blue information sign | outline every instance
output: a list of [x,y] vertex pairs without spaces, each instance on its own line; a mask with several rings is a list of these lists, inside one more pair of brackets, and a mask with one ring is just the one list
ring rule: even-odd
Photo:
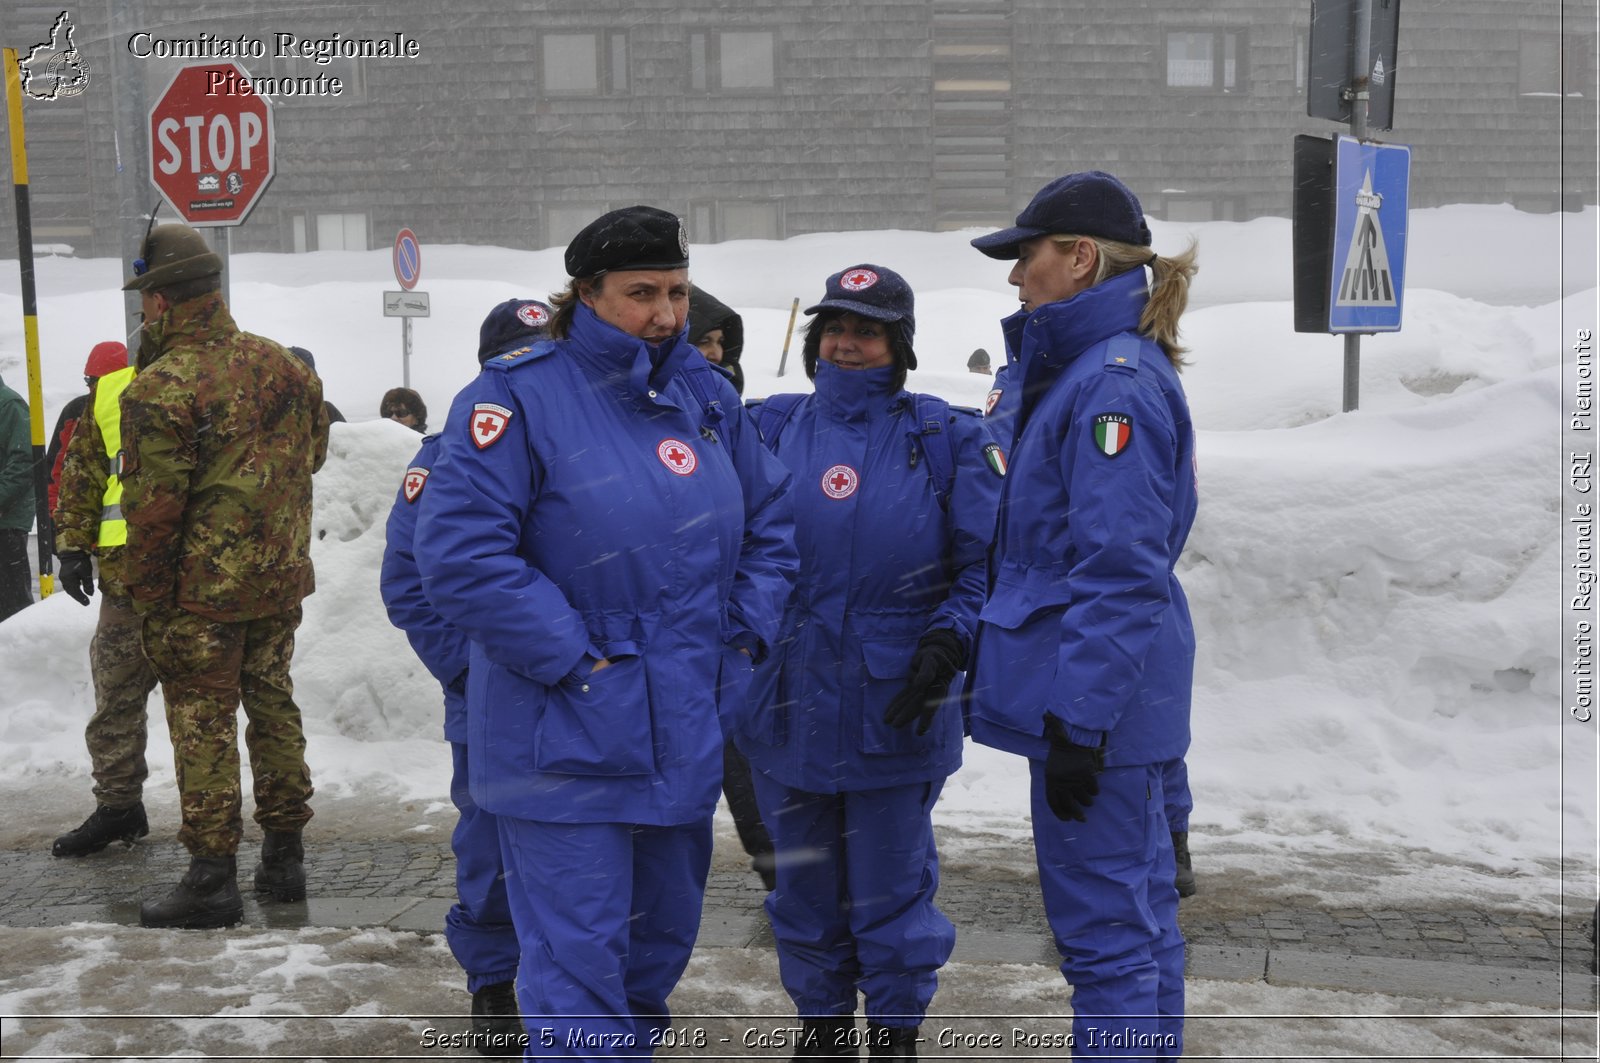
[[1346,135],[1338,137],[1335,158],[1335,210],[1329,298],[1329,331],[1335,333],[1365,333],[1399,331],[1401,327],[1406,250],[1410,147],[1364,143]]

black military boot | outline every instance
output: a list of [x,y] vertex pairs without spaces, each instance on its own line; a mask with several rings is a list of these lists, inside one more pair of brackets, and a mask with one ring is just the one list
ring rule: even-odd
[[102,804],[76,829],[55,839],[51,849],[55,857],[78,857],[101,851],[114,841],[120,841],[129,846],[149,833],[147,818],[144,807],[141,802],[124,809],[114,809]]
[[289,902],[305,900],[306,894],[306,878],[304,868],[304,851],[300,832],[285,832],[269,831],[265,833],[260,862],[254,876],[255,891],[269,893],[274,900]]
[[859,1058],[854,1017],[848,1015],[816,1018],[801,1018],[801,1029],[796,1042],[797,1049],[793,1060],[822,1057]]
[[918,1059],[917,1046],[919,1036],[919,1027],[889,1027],[868,1021],[866,1040],[869,1058],[898,1059]]
[[527,1045],[527,1039],[513,982],[502,982],[485,986],[474,992],[472,999],[472,1025],[473,1043],[479,1053],[486,1056],[508,1058],[522,1058]]
[[141,925],[150,928],[208,929],[231,926],[241,921],[243,912],[242,898],[236,885],[236,857],[197,857],[192,857],[190,867],[173,891],[162,900],[143,904],[140,910]]
[[1171,837],[1176,865],[1175,884],[1179,897],[1193,896],[1197,890],[1188,843],[1188,831],[1171,833]]

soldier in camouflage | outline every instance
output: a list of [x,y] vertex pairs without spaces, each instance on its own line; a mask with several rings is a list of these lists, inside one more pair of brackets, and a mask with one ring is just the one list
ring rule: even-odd
[[101,599],[96,629],[88,650],[96,705],[85,732],[95,785],[96,809],[81,826],[56,839],[52,851],[57,857],[76,857],[98,852],[115,840],[130,844],[149,832],[141,791],[146,778],[147,702],[157,680],[140,644],[141,624],[121,579],[121,557],[127,529],[121,513],[122,489],[115,462],[120,449],[120,396],[134,375],[122,343],[98,344],[85,369],[91,389],[88,402],[66,449],[54,518],[62,590],[87,607],[94,592],[93,555],[98,555]]
[[303,730],[288,674],[302,602],[314,584],[309,548],[313,474],[327,455],[328,424],[319,380],[308,367],[278,343],[239,330],[220,294],[221,261],[198,232],[180,224],[154,227],[124,289],[140,291],[145,322],[137,375],[123,395],[124,510],[129,530],[122,572],[142,624],[144,650],[164,688],[182,815],[179,837],[191,854],[190,868],[171,895],[140,908],[144,926],[201,928],[231,925],[243,917],[234,859],[243,834],[236,710],[243,703],[258,823],[266,833],[255,888],[281,900],[304,899],[302,828],[312,815]]

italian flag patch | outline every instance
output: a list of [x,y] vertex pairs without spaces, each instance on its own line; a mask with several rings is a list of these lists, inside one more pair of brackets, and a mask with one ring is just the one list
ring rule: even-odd
[[998,444],[990,443],[983,448],[983,452],[986,462],[990,468],[997,476],[1004,477],[1007,470],[1007,463],[1003,452]]
[[1105,413],[1097,416],[1094,421],[1094,437],[1097,450],[1109,457],[1113,457],[1124,451],[1131,440],[1132,428],[1132,421],[1129,415],[1118,413]]

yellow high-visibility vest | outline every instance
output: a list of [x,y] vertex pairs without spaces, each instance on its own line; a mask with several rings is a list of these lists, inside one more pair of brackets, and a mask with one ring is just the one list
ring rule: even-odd
[[135,369],[131,366],[99,378],[95,388],[93,415],[101,433],[108,460],[108,472],[97,539],[99,548],[124,545],[127,540],[127,527],[121,510],[122,488],[120,477],[120,396],[135,376]]

